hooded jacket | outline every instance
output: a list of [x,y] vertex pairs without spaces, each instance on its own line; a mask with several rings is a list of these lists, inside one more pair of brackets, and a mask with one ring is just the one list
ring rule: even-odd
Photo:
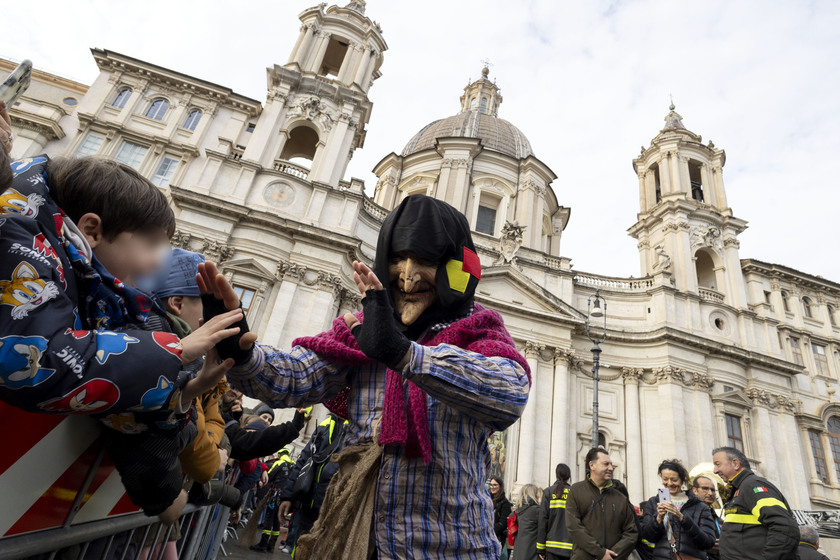
[[[669,517],[669,521],[678,551],[682,554],[702,560],[706,560],[707,556],[705,551],[714,546],[716,537],[714,523],[710,509],[690,490],[686,492],[688,500],[679,511],[683,514],[682,522]],[[657,521],[657,507],[659,502],[658,495],[649,499],[644,505],[644,515],[641,528],[641,537],[650,543],[654,543],[653,559],[674,560],[665,525]]]
[[99,264],[81,233],[50,196],[47,180],[48,157],[40,156],[13,161],[14,185],[0,194],[0,369],[0,399],[25,410],[42,413],[95,415],[108,427],[124,433],[177,430],[184,427],[183,415],[176,419],[180,390],[189,378],[181,369],[179,338],[173,333],[144,331],[132,328],[146,321],[153,303],[148,296],[120,282]]

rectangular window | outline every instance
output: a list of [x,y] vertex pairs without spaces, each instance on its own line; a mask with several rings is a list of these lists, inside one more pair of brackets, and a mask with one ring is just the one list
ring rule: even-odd
[[496,210],[487,206],[479,205],[478,209],[475,230],[478,232],[493,235],[495,232]]
[[246,132],[251,133],[255,130],[255,123],[248,123],[247,127]]
[[255,290],[250,289],[238,286],[233,286],[234,291],[239,298],[242,306],[243,312],[247,317],[249,311],[252,305],[255,294]]
[[744,452],[743,437],[741,427],[741,417],[729,414],[725,414],[726,425],[728,445]]
[[82,143],[77,150],[75,157],[81,157],[96,154],[104,141],[104,137],[94,133],[88,133]]
[[124,140],[118,151],[114,158],[117,161],[136,169],[138,169],[142,163],[148,151],[148,147],[147,147],[130,142]]
[[822,482],[829,483],[828,471],[822,444],[820,437],[820,433],[813,430],[808,431],[817,475]]
[[817,344],[811,343],[813,356],[816,367],[816,372],[821,375],[828,375],[829,373],[827,358],[825,351],[825,347]]
[[791,349],[792,358],[794,363],[803,367],[804,363],[799,343],[799,339],[794,337],[789,337],[789,342]]
[[167,186],[178,165],[178,160],[164,155],[157,170],[151,180],[152,183],[158,186]]

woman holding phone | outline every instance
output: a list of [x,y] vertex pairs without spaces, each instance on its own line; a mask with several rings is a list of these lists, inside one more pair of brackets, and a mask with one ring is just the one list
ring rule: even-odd
[[664,460],[657,469],[664,487],[644,504],[644,515],[641,525],[641,538],[654,545],[653,558],[665,560],[707,560],[706,550],[712,547],[715,543],[714,523],[709,508],[690,491],[686,489],[688,482],[688,472],[679,460]]

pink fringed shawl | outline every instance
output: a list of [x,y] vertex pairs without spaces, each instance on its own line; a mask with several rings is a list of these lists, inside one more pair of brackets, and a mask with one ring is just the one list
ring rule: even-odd
[[[382,420],[379,435],[379,443],[383,445],[397,443],[406,445],[406,457],[423,457],[424,462],[430,462],[432,454],[428,426],[426,393],[409,381],[409,397],[406,405],[401,374],[388,369],[387,373]],[[474,314],[449,325],[430,338],[426,337],[419,342],[425,346],[448,344],[489,357],[500,357],[512,359],[522,366],[531,382],[530,369],[524,357],[519,353],[498,312],[486,309],[475,303]],[[316,352],[328,360],[349,365],[362,365],[372,362],[360,349],[342,317],[334,320],[332,329],[315,336],[296,339],[293,343]],[[348,416],[349,386],[333,399],[325,404],[329,410],[344,418]],[[362,312],[355,314],[363,322]]]

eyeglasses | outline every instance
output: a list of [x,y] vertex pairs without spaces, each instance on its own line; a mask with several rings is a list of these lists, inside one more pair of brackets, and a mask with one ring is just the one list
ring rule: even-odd
[[701,486],[700,489],[710,492],[715,493],[716,491],[717,490],[713,487],[705,487]]

